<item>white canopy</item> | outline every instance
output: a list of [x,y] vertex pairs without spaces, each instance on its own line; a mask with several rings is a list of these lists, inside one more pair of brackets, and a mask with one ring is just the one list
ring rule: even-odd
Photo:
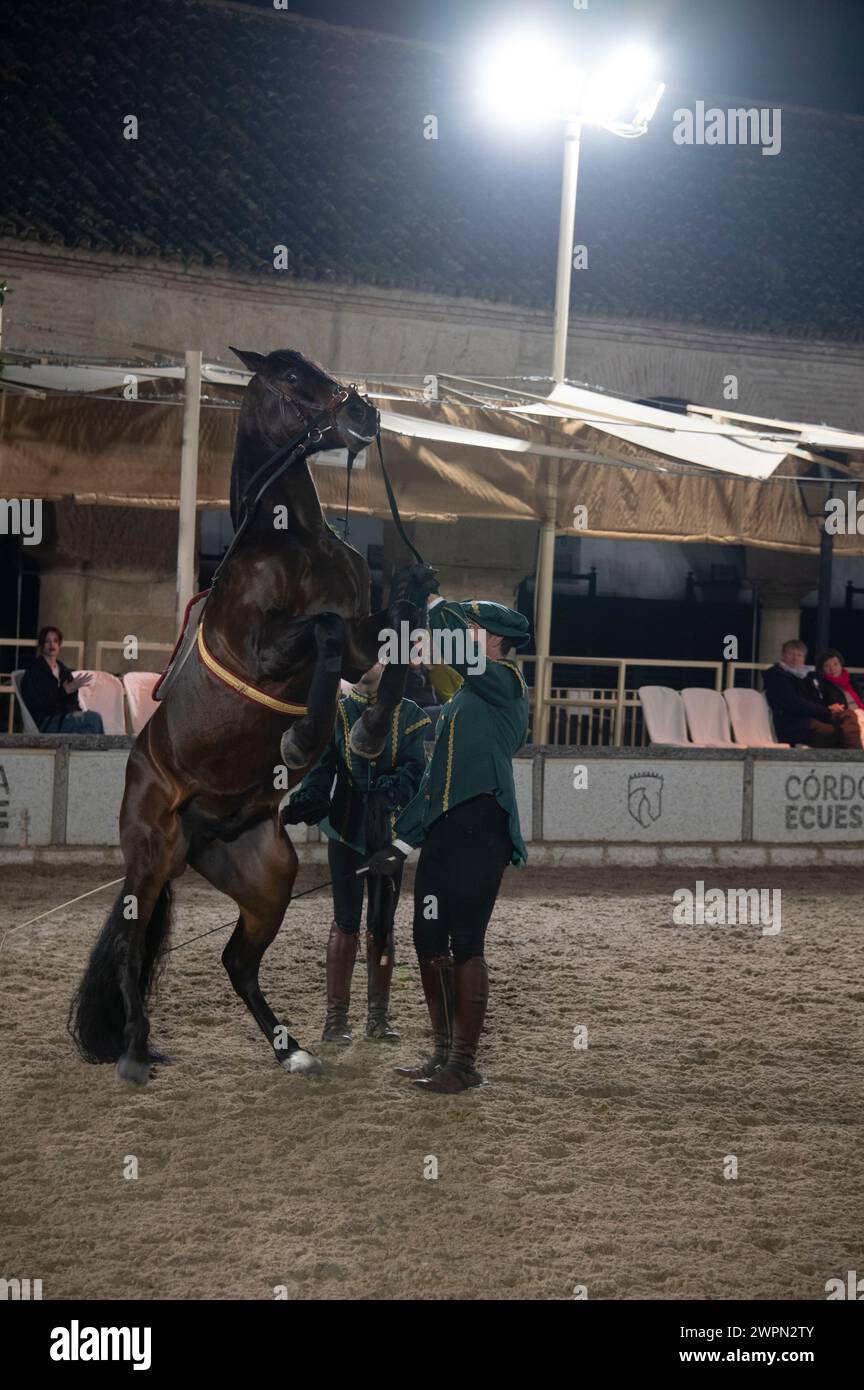
[[773,473],[788,453],[791,440],[783,442],[766,439],[755,433],[738,431],[735,438],[730,437],[730,428],[709,420],[674,414],[661,408],[638,404],[623,398],[616,398],[558,382],[547,399],[512,407],[513,413],[526,416],[563,418],[589,424],[592,428],[647,450],[655,450],[679,461],[746,478],[765,479]]
[[[526,420],[563,419],[653,454],[655,465],[662,468],[664,458],[719,474],[759,481],[770,477],[786,457],[810,447],[864,453],[864,436],[819,424],[775,420],[696,406],[681,414],[565,383],[556,383],[548,396],[534,396],[516,386],[506,402],[500,402],[501,386],[447,374],[444,380],[469,384],[473,392],[456,392],[501,417],[502,425],[509,414]],[[0,387],[29,394],[74,395],[122,391],[132,380],[153,382],[161,379],[182,382],[186,371],[182,364],[121,365],[97,362],[49,363],[12,359],[0,370]],[[429,414],[405,414],[383,408],[380,421],[385,432],[403,437],[517,454],[602,462],[591,450],[591,439],[585,438],[583,449],[448,423]],[[249,382],[250,372],[207,362],[202,367],[202,381],[215,385],[242,387]],[[383,402],[397,402],[400,396],[384,391],[372,395]],[[402,397],[416,407],[417,395]],[[514,396],[524,403],[511,405]],[[477,388],[484,388],[481,401]]]

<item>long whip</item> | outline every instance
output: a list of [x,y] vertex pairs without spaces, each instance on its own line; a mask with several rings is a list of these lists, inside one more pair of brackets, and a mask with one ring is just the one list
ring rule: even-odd
[[[7,929],[0,940],[0,954],[8,937],[15,932],[32,925],[61,910],[101,891],[125,881],[125,877],[120,877],[97,887],[40,914]],[[233,921],[218,926],[173,947],[169,947],[167,953],[178,949],[222,929],[226,926],[233,925]],[[292,896],[292,902],[302,897],[333,885],[332,879]],[[363,866],[352,874],[342,875],[343,878],[360,875],[368,872],[368,866]]]

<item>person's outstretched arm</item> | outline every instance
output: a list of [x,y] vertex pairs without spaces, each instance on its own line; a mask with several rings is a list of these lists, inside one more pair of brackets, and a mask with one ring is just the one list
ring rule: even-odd
[[457,601],[432,598],[428,606],[428,623],[431,631],[451,631],[455,636],[446,664],[452,667],[479,696],[493,705],[503,705],[526,694],[525,682],[517,665],[507,660],[494,660],[487,658],[476,633],[469,626],[471,611],[471,601]]

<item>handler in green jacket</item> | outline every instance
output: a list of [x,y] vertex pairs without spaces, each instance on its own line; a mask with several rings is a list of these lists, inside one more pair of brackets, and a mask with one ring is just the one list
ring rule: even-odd
[[[322,756],[297,788],[283,814],[284,824],[319,823],[328,840],[328,859],[332,877],[333,919],[328,942],[326,970],[327,1012],[322,1041],[346,1045],[353,1041],[348,1019],[351,985],[363,910],[365,876],[357,876],[370,854],[391,842],[398,814],[416,794],[426,766],[424,740],[432,737],[431,721],[420,707],[404,698],[395,709],[386,746],[378,759],[368,760],[352,754],[349,741],[350,730],[376,695],[384,668],[378,663],[338,703],[334,736]],[[401,885],[401,871],[392,879],[370,878],[367,917],[367,1037],[396,1042],[400,1036],[388,1023],[387,1014],[393,965],[392,924]]]
[[522,866],[527,860],[516,803],[512,759],[527,737],[529,706],[526,687],[518,666],[506,656],[529,639],[527,618],[495,602],[433,600],[429,601],[429,625],[432,631],[445,629],[465,639],[470,631],[486,652],[483,663],[470,650],[448,656],[448,663],[464,678],[461,687],[441,711],[435,733],[434,752],[416,797],[399,818],[394,843],[371,857],[370,874],[397,873],[411,850],[422,843],[415,879],[413,933],[434,1039],[434,1052],[428,1062],[416,1068],[400,1069],[426,1091],[451,1094],[482,1083],[474,1064],[488,1000],[488,976],[484,953],[485,934],[507,864]]

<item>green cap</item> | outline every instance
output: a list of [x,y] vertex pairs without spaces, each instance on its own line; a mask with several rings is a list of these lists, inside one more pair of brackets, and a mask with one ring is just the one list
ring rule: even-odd
[[510,639],[516,647],[521,647],[530,640],[530,626],[527,618],[520,613],[494,601],[467,601],[464,605],[464,610],[469,618],[491,633]]

